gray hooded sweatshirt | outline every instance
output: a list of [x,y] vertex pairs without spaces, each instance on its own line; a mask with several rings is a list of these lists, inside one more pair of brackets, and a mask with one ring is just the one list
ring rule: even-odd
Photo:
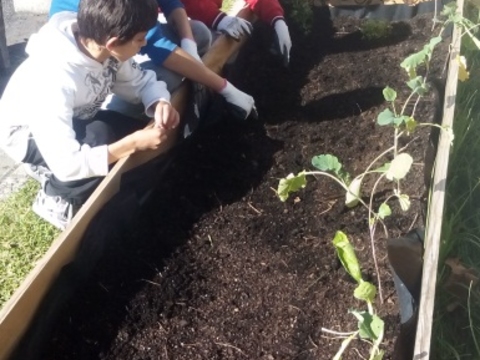
[[107,145],[93,147],[77,142],[72,123],[73,118],[88,120],[93,118],[108,94],[112,93],[131,103],[143,103],[148,116],[153,117],[155,109],[152,105],[160,100],[170,101],[170,95],[164,82],[156,80],[154,71],[141,70],[132,59],[122,63],[112,58],[108,59],[102,64],[87,56],[78,48],[74,35],[76,24],[76,12],[61,12],[56,14],[35,34],[29,39],[26,49],[28,57],[13,74],[0,100],[0,146],[16,161],[22,161],[26,155],[29,137],[33,137],[46,163],[55,176],[62,181],[68,181],[108,175],[108,154]]

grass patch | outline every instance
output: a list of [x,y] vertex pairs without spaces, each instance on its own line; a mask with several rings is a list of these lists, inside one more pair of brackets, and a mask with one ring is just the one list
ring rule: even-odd
[[[480,152],[480,120],[478,115],[480,108],[480,78],[476,75],[480,70],[480,52],[469,46],[468,39],[464,37],[462,41],[462,54],[466,56],[471,77],[467,82],[458,84],[454,123],[455,140],[449,162],[449,170],[445,203],[445,213],[443,218],[442,239],[440,251],[439,276],[433,325],[432,348],[434,359],[480,359],[480,347],[478,343],[480,336],[480,293],[475,283],[480,278],[480,164],[478,160]],[[478,9],[467,8],[464,15],[475,23],[479,23]],[[458,275],[452,276],[452,267],[445,263],[453,261],[461,266],[455,268]]]
[[1,230],[0,235],[0,269],[2,269],[2,273],[0,277],[0,309],[12,295],[36,263],[45,253],[54,239],[59,235],[60,231],[53,226],[41,219],[31,211],[31,205],[39,188],[39,184],[32,180],[29,180],[24,187],[0,203],[0,226]]

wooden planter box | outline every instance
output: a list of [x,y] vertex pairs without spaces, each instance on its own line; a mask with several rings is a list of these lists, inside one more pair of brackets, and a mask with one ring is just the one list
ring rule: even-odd
[[[107,202],[119,191],[121,175],[134,168],[165,153],[173,147],[176,134],[172,133],[162,147],[155,151],[139,153],[119,161],[81,209],[69,227],[54,241],[49,250],[24,281],[0,312],[0,360],[7,360],[28,329],[43,299],[64,266],[72,261],[90,223]],[[446,180],[450,148],[450,144],[442,132],[440,138],[435,163],[434,176],[426,235],[420,310],[415,346],[415,359],[429,359],[436,282]],[[454,62],[460,47],[459,31],[455,28],[452,40],[452,50],[445,96],[443,125],[452,127],[458,72],[458,67]],[[215,72],[220,73],[227,59],[241,47],[243,43],[230,40],[222,36],[214,44],[211,49],[203,58],[204,63]],[[184,83],[172,96],[172,103],[182,116],[186,106],[189,89]],[[252,20],[252,14],[247,10],[242,10],[241,16]],[[463,5],[460,0],[458,4],[460,9]],[[2,34],[0,30],[0,42]]]

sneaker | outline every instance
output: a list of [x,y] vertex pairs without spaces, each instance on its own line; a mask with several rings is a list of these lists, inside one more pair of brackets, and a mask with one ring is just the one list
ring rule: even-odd
[[35,180],[42,184],[49,178],[51,177],[52,173],[47,167],[40,165],[36,165],[25,163],[24,165],[24,169],[27,174],[28,175]]
[[63,231],[71,221],[76,211],[74,211],[74,206],[59,196],[48,196],[42,188],[38,193],[32,207],[33,211],[39,216],[59,229]]

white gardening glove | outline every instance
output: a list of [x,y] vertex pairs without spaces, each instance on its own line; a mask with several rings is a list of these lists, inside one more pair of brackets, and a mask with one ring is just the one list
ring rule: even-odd
[[226,81],[225,87],[219,92],[225,99],[230,106],[231,111],[235,117],[243,120],[247,118],[251,113],[255,118],[258,117],[253,97],[241,91],[231,84],[230,82]]
[[230,16],[226,15],[217,25],[217,30],[224,33],[229,36],[238,41],[242,35],[250,35],[253,29],[252,24],[248,21],[244,19],[238,17]]
[[290,59],[290,52],[292,44],[287,24],[285,22],[283,19],[278,19],[274,24],[274,28],[276,36],[278,48],[283,59],[284,66],[288,66]]
[[191,39],[187,38],[183,38],[180,43],[180,47],[186,52],[197,60],[201,62],[202,61],[198,53],[198,51],[196,42]]

